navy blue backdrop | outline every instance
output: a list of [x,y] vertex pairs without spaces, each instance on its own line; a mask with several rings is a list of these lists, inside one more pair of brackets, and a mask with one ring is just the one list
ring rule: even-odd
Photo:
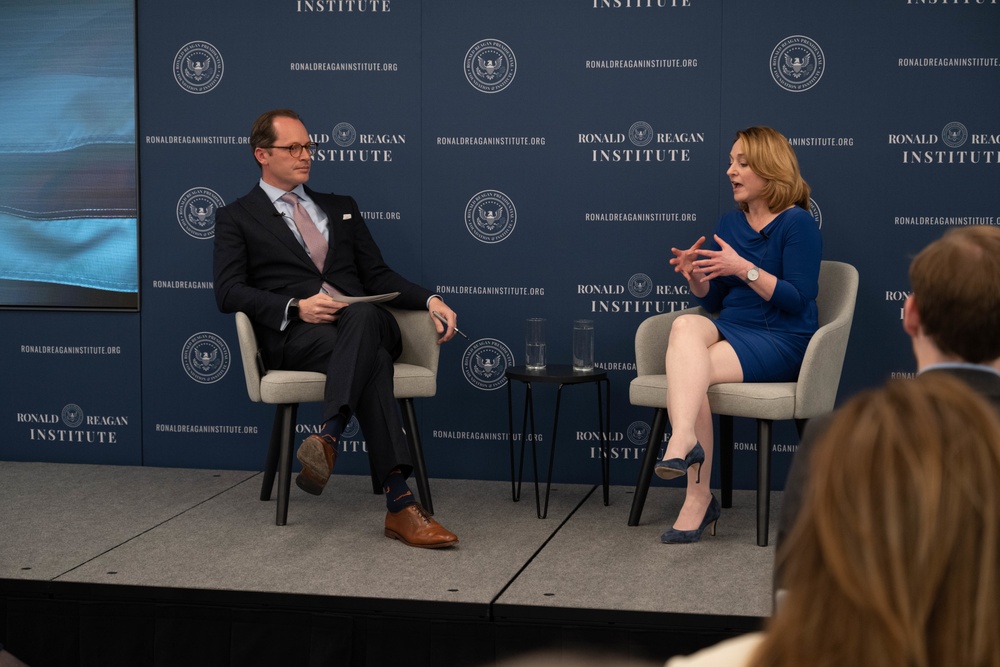
[[[569,362],[572,319],[595,319],[598,362],[612,377],[613,482],[634,483],[650,411],[629,406],[626,386],[634,376],[633,333],[646,316],[688,306],[692,300],[667,263],[671,246],[687,246],[733,205],[724,172],[734,131],[755,124],[773,125],[791,139],[813,192],[813,214],[822,229],[826,258],[849,262],[861,271],[861,288],[840,396],[915,369],[900,319],[911,255],[953,225],[997,222],[1000,211],[992,195],[1000,168],[1000,8],[995,0],[957,2],[909,0],[845,3],[792,0],[558,0],[504,3],[397,0],[255,0],[240,3],[140,2],[137,7],[141,265],[139,313],[0,312],[6,434],[0,447],[3,459],[254,469],[261,465],[272,412],[247,400],[232,317],[217,312],[212,291],[211,254],[214,211],[250,190],[260,175],[247,144],[250,123],[262,110],[287,106],[298,110],[319,147],[310,186],[355,196],[388,260],[396,269],[444,295],[471,340],[457,338],[442,350],[438,396],[417,402],[429,469],[434,477],[503,479],[507,474],[505,367],[523,362],[524,319],[547,317],[550,361]],[[568,390],[565,397],[555,479],[593,483],[599,478],[592,392]],[[753,425],[738,422],[737,486],[752,487],[754,478]],[[366,473],[363,434],[351,428],[338,463],[338,471]],[[797,441],[791,423],[776,428],[776,486],[780,487]],[[538,388],[540,438],[547,443],[553,394]],[[318,410],[303,406],[302,430],[314,429]]]

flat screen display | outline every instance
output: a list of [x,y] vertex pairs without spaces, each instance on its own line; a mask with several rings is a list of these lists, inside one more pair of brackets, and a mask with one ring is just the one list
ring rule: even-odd
[[0,114],[0,267],[0,308],[138,309],[138,257],[135,50],[135,8],[133,0],[69,0],[40,3],[0,0]]

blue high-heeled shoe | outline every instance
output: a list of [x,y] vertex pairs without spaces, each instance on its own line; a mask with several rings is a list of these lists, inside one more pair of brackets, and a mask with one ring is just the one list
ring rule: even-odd
[[672,527],[661,535],[661,542],[667,544],[671,544],[694,543],[699,541],[703,532],[707,527],[711,527],[711,535],[715,536],[716,530],[717,522],[721,515],[721,508],[713,493],[712,498],[699,528],[692,530],[677,530]]
[[700,471],[705,459],[705,453],[700,443],[696,442],[696,444],[683,460],[679,458],[673,458],[659,461],[654,468],[655,474],[662,479],[670,480],[686,474],[689,468],[697,463],[698,466],[696,482],[700,483]]

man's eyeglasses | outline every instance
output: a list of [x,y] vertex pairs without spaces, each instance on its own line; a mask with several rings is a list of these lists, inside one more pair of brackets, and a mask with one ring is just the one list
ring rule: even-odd
[[315,155],[317,144],[314,142],[310,142],[306,144],[293,143],[293,144],[286,146],[279,146],[275,145],[267,146],[261,146],[261,148],[276,148],[288,150],[292,158],[298,158],[301,156],[303,149],[308,150],[311,158]]

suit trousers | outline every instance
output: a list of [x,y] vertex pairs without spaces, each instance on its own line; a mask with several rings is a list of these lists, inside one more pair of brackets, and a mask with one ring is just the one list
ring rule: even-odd
[[383,480],[398,466],[406,477],[412,470],[412,462],[397,402],[393,392],[393,362],[402,352],[401,334],[395,319],[388,312],[371,303],[354,303],[341,310],[336,322],[329,324],[311,324],[299,321],[290,323],[284,349],[282,365],[285,369],[323,372],[327,376],[323,412],[325,421],[347,411],[356,417],[364,434],[371,464],[379,479]]

